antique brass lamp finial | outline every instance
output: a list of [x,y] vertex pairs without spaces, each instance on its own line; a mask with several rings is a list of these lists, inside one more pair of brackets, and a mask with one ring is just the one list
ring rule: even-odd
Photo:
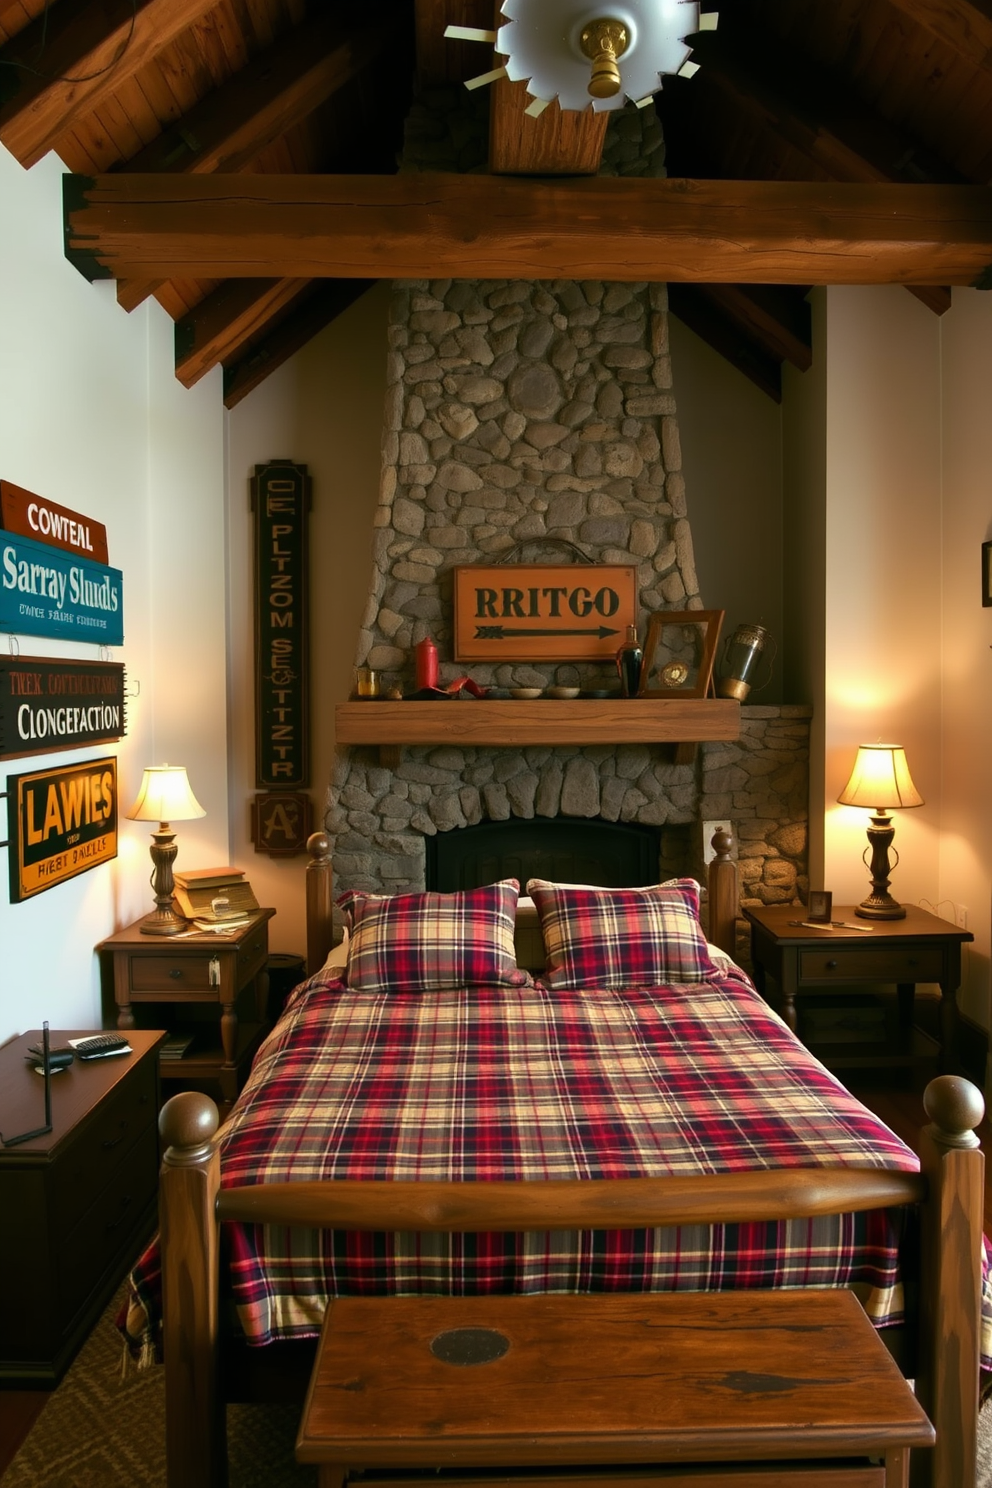
[[609,98],[617,95],[621,87],[621,75],[616,59],[626,51],[629,44],[629,37],[626,25],[621,20],[605,17],[593,21],[583,29],[580,40],[583,53],[592,60],[592,70],[587,92],[594,98]]

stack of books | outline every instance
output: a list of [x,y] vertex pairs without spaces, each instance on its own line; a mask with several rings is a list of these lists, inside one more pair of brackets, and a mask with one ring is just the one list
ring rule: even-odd
[[159,1052],[160,1060],[168,1062],[181,1060],[194,1041],[195,1035],[180,1034],[171,1036],[160,1045]]
[[259,907],[250,885],[245,879],[244,870],[231,867],[221,867],[174,872],[174,904],[177,912],[207,928],[238,925],[250,919]]

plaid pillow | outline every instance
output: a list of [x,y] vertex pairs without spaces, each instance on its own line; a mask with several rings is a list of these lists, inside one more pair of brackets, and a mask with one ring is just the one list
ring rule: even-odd
[[608,990],[702,981],[715,970],[699,920],[699,885],[694,879],[677,879],[648,888],[613,889],[571,888],[534,878],[527,883],[527,892],[537,904],[546,951],[545,983],[552,989]]
[[426,992],[489,985],[527,986],[530,982],[529,974],[517,968],[514,941],[514,921],[519,888],[518,880],[510,879],[484,887],[456,893],[429,892],[379,896],[349,890],[338,901],[350,920],[350,945],[346,981],[351,989],[368,992]]

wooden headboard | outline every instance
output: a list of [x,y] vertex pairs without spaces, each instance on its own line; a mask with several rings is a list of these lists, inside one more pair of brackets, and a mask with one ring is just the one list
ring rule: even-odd
[[[310,857],[306,872],[307,971],[310,976],[322,966],[333,945],[333,869],[330,854],[330,840],[324,832],[311,834],[307,844]],[[708,914],[707,931],[709,940],[735,959],[738,904],[737,867],[731,856],[732,837],[720,827],[712,839],[714,854],[708,869]]]

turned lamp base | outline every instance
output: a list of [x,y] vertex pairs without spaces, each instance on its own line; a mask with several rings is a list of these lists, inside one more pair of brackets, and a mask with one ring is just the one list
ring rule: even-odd
[[141,927],[142,934],[168,937],[179,934],[188,928],[186,920],[175,913],[172,902],[174,889],[173,864],[178,851],[175,839],[175,832],[167,822],[161,822],[157,831],[152,833],[152,844],[149,850],[154,867],[150,880],[157,908],[143,920]]
[[[865,850],[864,859],[871,853],[869,867],[873,892],[855,908],[855,913],[858,917],[880,920],[894,920],[906,917],[906,908],[893,899],[888,890],[892,868],[888,853],[895,835],[890,816],[878,812],[871,817],[871,824],[867,830],[869,845]],[[899,860],[896,852],[896,867]]]

